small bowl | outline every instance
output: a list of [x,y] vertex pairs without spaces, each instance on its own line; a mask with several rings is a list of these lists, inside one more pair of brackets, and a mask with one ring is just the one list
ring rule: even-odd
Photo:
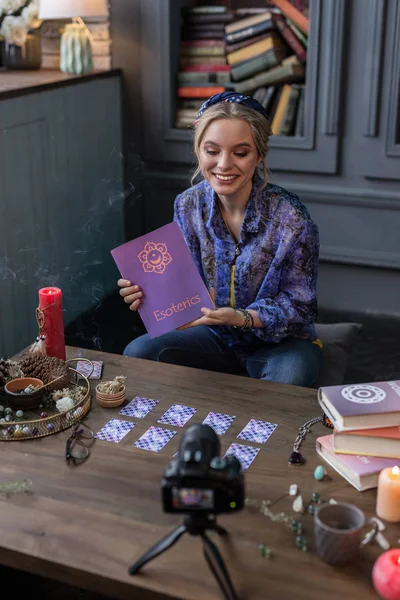
[[102,392],[98,391],[98,386],[96,386],[96,399],[98,403],[102,406],[106,408],[110,408],[117,407],[123,404],[126,398],[126,390],[124,385],[122,390],[118,392],[113,394],[109,394]]
[[[8,398],[9,403],[12,408],[23,410],[37,408],[40,404],[44,393],[43,382],[41,379],[25,377],[23,378],[15,378],[6,383],[4,388]],[[19,390],[24,390],[28,385],[33,385],[36,387],[40,386],[40,388],[29,394],[18,391]]]

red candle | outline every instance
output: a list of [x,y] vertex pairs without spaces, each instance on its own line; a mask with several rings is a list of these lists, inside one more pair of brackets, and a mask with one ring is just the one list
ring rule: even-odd
[[383,600],[400,600],[400,548],[395,548],[385,552],[379,556],[374,565],[372,572],[372,577],[375,589]]
[[56,287],[47,287],[39,290],[39,309],[42,313],[43,327],[43,333],[45,340],[47,355],[51,357],[56,357],[62,360],[66,360],[66,354],[64,332],[64,325],[62,307],[62,290]]

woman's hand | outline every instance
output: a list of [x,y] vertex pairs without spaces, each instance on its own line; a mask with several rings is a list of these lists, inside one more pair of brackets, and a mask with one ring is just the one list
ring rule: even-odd
[[206,308],[200,309],[204,316],[203,316],[179,328],[180,329],[202,325],[206,325],[210,326],[215,325],[228,325],[241,327],[244,323],[244,317],[232,307],[224,307],[213,310]]
[[140,304],[140,301],[143,295],[138,285],[134,285],[128,281],[123,279],[119,279],[117,283],[120,290],[120,294],[123,298],[125,303],[130,304],[129,309],[133,311],[137,310]]

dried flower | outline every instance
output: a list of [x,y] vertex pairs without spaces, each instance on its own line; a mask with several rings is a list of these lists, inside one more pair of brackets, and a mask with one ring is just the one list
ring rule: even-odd
[[113,380],[109,381],[105,381],[101,383],[97,386],[98,391],[105,393],[117,393],[123,390],[124,386],[124,382],[127,378],[124,376],[116,376]]
[[28,34],[31,30],[40,28],[42,21],[38,19],[39,9],[39,0],[0,0],[0,39],[4,39],[9,44],[13,44],[19,46],[23,46],[26,42]]

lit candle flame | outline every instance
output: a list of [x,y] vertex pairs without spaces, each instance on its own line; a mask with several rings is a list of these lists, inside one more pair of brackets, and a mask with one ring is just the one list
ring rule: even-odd
[[400,470],[398,466],[396,466],[392,468],[392,475],[397,476],[400,474]]

